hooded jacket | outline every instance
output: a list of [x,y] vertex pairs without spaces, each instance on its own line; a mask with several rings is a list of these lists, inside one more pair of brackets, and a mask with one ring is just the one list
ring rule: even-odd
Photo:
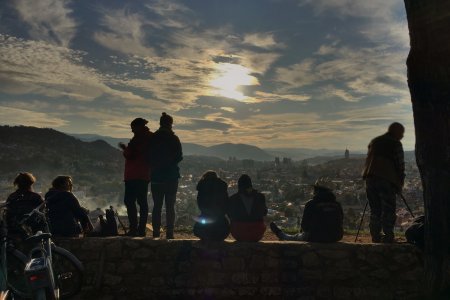
[[202,215],[210,217],[223,217],[226,213],[226,207],[228,199],[227,185],[224,181],[219,178],[207,178],[199,181],[197,188],[198,193],[197,196],[197,203]]
[[336,201],[336,198],[332,191],[324,189],[317,189],[312,200],[308,201],[305,206],[301,226],[302,230],[306,233],[307,240],[313,242],[334,242],[340,240],[343,236],[343,211],[340,203]]
[[[254,189],[249,193],[239,192],[231,196],[229,200],[228,206],[227,213],[231,221],[246,222],[258,222],[263,221],[263,217],[267,215],[268,210],[266,206],[265,197],[263,194]],[[245,206],[249,205],[249,207]]]

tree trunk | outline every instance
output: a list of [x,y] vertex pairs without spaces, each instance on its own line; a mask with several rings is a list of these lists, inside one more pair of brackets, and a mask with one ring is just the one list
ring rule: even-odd
[[408,83],[411,95],[413,107],[416,138],[416,158],[422,179],[425,207],[425,254],[424,258],[427,295],[431,298],[437,298],[450,284],[449,264],[450,224],[450,0],[405,0],[410,36],[411,49],[407,60],[408,72]]

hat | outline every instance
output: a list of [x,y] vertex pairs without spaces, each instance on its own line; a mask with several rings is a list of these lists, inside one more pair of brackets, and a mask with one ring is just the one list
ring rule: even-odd
[[131,127],[140,126],[145,126],[148,122],[148,121],[144,119],[139,117],[139,118],[134,119],[131,123]]
[[243,191],[247,189],[252,187],[252,183],[251,179],[248,174],[242,174],[238,180],[238,189],[239,191]]
[[319,188],[329,190],[331,191],[335,189],[336,188],[334,183],[327,177],[321,177],[317,179],[313,186],[316,188]]
[[160,125],[164,127],[171,127],[173,123],[173,118],[169,115],[164,112],[163,112],[160,118]]

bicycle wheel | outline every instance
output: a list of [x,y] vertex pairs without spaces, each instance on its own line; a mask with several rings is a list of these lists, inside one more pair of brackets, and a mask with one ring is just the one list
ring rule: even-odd
[[7,273],[8,285],[13,294],[17,295],[22,298],[31,298],[31,291],[26,281],[24,274],[25,265],[27,261],[27,257],[23,253],[16,249],[12,248],[7,248]]
[[83,273],[84,269],[82,264],[72,253],[65,249],[57,246],[52,249],[52,266],[55,280],[57,285],[59,289],[59,294],[62,299],[66,299],[72,296],[77,294],[81,289],[83,281]]

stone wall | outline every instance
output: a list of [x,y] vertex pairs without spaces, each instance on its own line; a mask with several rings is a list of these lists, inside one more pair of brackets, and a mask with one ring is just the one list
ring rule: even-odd
[[62,239],[56,243],[72,252],[85,264],[85,284],[79,299],[230,299],[238,298],[255,299],[413,299],[420,299],[423,271],[420,251],[411,245],[403,244],[388,245],[339,243],[331,244],[321,244],[298,242],[271,242],[249,243],[226,242],[216,243],[204,243],[197,240],[154,240],[146,238],[113,237],[115,238]]

